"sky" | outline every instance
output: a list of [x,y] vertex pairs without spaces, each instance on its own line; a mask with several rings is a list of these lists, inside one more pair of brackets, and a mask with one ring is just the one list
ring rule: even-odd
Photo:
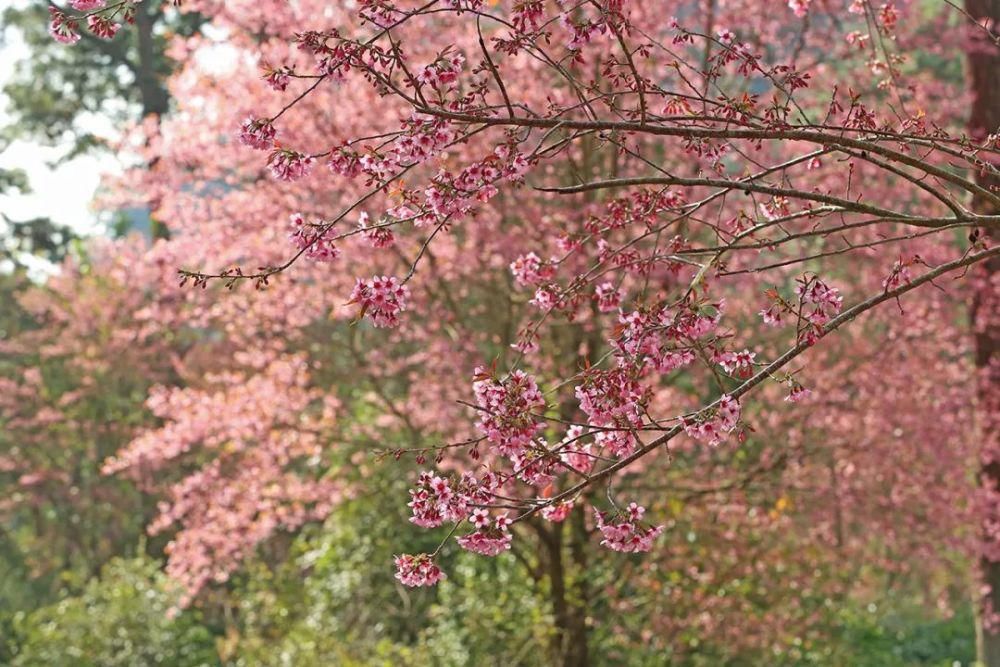
[[[9,193],[0,195],[0,212],[15,220],[29,219],[35,217],[49,217],[56,222],[68,225],[80,233],[92,233],[98,230],[96,215],[90,205],[103,174],[120,172],[121,166],[113,156],[107,153],[80,157],[53,168],[50,164],[68,150],[69,144],[52,147],[29,141],[16,141],[0,154],[0,167],[25,169],[33,192],[26,194]],[[15,31],[7,30],[0,48],[0,63],[13,63],[29,56],[28,50]],[[0,93],[0,127],[10,122],[6,99]],[[8,80],[12,67],[0,67],[0,88]]]

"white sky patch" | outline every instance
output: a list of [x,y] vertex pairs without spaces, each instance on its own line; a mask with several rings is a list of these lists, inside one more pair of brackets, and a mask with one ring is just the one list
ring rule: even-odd
[[210,41],[198,48],[194,55],[195,61],[199,69],[205,73],[219,77],[232,73],[240,62],[241,52],[227,42],[229,30],[207,25],[202,28],[203,33]]
[[[54,146],[28,140],[19,140],[10,144],[0,155],[0,168],[20,168],[27,173],[31,192],[22,195],[13,190],[0,195],[0,212],[15,221],[41,217],[51,218],[54,222],[67,225],[80,234],[99,234],[105,231],[92,204],[103,177],[121,174],[126,166],[136,164],[136,156],[127,151],[119,155],[98,150],[59,164],[54,164],[72,148],[72,142],[68,140]],[[241,65],[241,52],[227,43],[228,31],[207,25],[203,29],[210,41],[194,53],[198,69],[210,75],[225,76]],[[31,56],[18,31],[1,27],[3,40],[0,44],[0,63],[15,63]],[[100,115],[83,114],[76,120],[79,127],[101,137],[112,138],[118,135],[109,119]],[[0,127],[13,121],[7,110],[8,102],[0,93]],[[10,79],[13,67],[0,67],[0,88]],[[24,6],[26,0],[15,0],[14,6]],[[4,233],[0,217],[0,234]]]
[[[81,234],[100,232],[96,213],[90,206],[103,174],[119,174],[123,168],[114,156],[106,152],[82,156],[54,167],[50,164],[70,150],[71,142],[50,146],[31,141],[18,140],[0,154],[0,168],[21,168],[27,173],[32,192],[23,195],[12,192],[0,195],[0,212],[15,220],[24,220],[37,217],[49,217],[55,222],[68,225]],[[30,52],[15,30],[6,30],[0,54],[0,62],[11,63],[30,57]],[[89,130],[107,137],[107,124],[94,119],[93,128],[84,118],[82,124]],[[7,99],[0,93],[0,125],[6,125],[12,120],[7,110]],[[10,77],[13,68],[3,66],[0,70],[0,86],[4,85]]]
[[55,222],[69,226],[79,233],[84,234],[98,231],[97,216],[90,206],[103,174],[117,171],[119,164],[109,156],[83,156],[61,164],[53,168],[50,163],[66,152],[66,147],[50,147],[31,142],[17,141],[10,145],[0,156],[0,168],[23,168],[27,173],[31,190],[28,194],[11,193],[0,195],[0,210],[8,217],[17,221],[40,217],[49,217]]

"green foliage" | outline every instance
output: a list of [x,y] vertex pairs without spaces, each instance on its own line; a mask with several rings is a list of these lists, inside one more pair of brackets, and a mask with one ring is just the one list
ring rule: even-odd
[[77,236],[71,229],[46,218],[34,218],[22,221],[15,221],[0,213],[0,256],[18,264],[22,262],[25,254],[54,263],[60,263],[68,253]]
[[[444,667],[491,665],[548,665],[546,649],[551,626],[546,602],[522,569],[509,555],[486,561],[471,554],[452,554],[447,564],[450,578],[435,589],[405,589],[394,580],[392,562],[393,551],[432,551],[437,545],[423,530],[399,534],[400,516],[378,505],[386,504],[385,494],[352,500],[339,507],[320,530],[307,531],[292,544],[287,562],[271,570],[261,561],[249,569],[238,593],[243,624],[231,657],[234,665],[354,666],[437,665]],[[389,480],[370,480],[374,487]]]
[[974,624],[970,606],[965,606],[949,618],[928,615],[926,610],[908,608],[898,612],[879,614],[874,605],[866,609],[848,608],[839,613],[843,623],[841,640],[836,647],[840,664],[875,665],[887,667],[910,667],[918,665],[949,667],[956,664],[971,665],[975,658]]
[[26,172],[22,169],[14,169],[0,168],[0,195],[12,190],[24,194],[30,193],[31,191]]
[[103,568],[100,577],[91,580],[80,595],[66,598],[27,614],[19,614],[14,620],[14,667],[46,667],[54,665],[74,665],[80,667],[137,667],[151,665],[178,667],[196,667],[219,664],[213,637],[201,623],[197,613],[189,611],[174,615],[167,613],[177,601],[177,595],[155,561],[143,558],[114,559]]

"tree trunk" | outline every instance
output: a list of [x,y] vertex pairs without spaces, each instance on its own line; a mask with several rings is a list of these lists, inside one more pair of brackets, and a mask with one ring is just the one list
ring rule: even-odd
[[[577,561],[585,552],[579,539],[576,514],[580,516],[582,526],[582,508],[576,507],[565,523],[552,524],[550,528],[538,524],[537,529],[545,548],[544,558],[550,587],[550,594],[556,631],[553,648],[554,661],[563,667],[588,667],[590,663],[586,622],[587,601],[580,596],[580,584],[585,577]],[[567,562],[564,546],[564,534],[567,523],[571,527],[571,541],[569,553],[571,560]]]
[[153,114],[161,116],[167,112],[169,104],[169,96],[160,77],[158,70],[159,65],[153,33],[154,23],[152,12],[162,9],[150,7],[150,1],[135,5],[135,26],[138,49],[138,56],[134,70],[142,104],[144,117]]
[[[986,599],[984,613],[979,614],[984,626],[978,629],[980,660],[986,665],[1000,667],[1000,623],[991,622],[990,613],[1000,612],[1000,543],[996,543],[995,530],[1000,514],[1000,260],[994,258],[974,268],[971,319],[974,333],[977,403],[977,420],[982,456],[981,483],[986,491],[991,493],[984,531],[984,552],[980,562],[983,582],[991,589]],[[973,97],[968,133],[976,141],[982,141],[1000,128],[1000,49],[984,32],[970,27],[970,47],[968,51],[969,80]],[[965,0],[967,13],[996,36],[1000,30],[1000,0]],[[977,181],[986,188],[995,190],[1000,187],[1000,179],[984,171],[977,173]],[[995,207],[979,198],[973,198],[972,209],[979,213],[997,214]],[[1000,242],[1000,236],[994,233],[986,242],[993,244]],[[980,234],[990,234],[989,230],[980,230]]]

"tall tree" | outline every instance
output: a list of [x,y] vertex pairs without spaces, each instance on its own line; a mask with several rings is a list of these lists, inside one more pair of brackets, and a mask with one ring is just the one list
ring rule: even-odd
[[[984,582],[989,588],[982,617],[981,660],[990,667],[1000,665],[1000,537],[998,533],[1000,514],[1000,258],[993,258],[976,268],[971,313],[975,343],[978,435],[981,444],[983,465],[981,480],[987,493],[984,500],[987,519],[983,528],[984,554],[981,562]],[[1000,133],[1000,0],[966,0],[965,8],[978,25],[969,28],[968,77],[973,97],[968,122],[969,135],[977,142],[996,141]],[[983,168],[975,170],[977,182],[990,192],[1000,192],[1000,178],[994,170]],[[977,195],[972,198],[972,208],[980,214],[1000,214],[1000,206],[988,197]],[[973,233],[985,235],[993,245],[1000,241],[1000,231],[995,227],[985,227]],[[986,165],[1000,166],[996,158],[985,156]]]
[[[604,553],[605,570],[574,553],[590,541],[630,554],[669,539],[670,592],[690,605],[665,642],[681,652],[687,632],[728,636],[723,618],[761,617],[760,635],[732,638],[768,647],[793,619],[804,625],[843,589],[816,575],[863,557],[890,574],[898,553],[919,553],[917,567],[945,566],[947,551],[975,552],[958,527],[969,525],[961,473],[945,479],[935,464],[946,456],[958,472],[973,469],[961,432],[961,362],[948,326],[955,313],[930,285],[997,254],[989,245],[958,246],[954,231],[998,226],[997,215],[970,213],[959,203],[971,193],[993,202],[996,196],[952,168],[996,151],[951,134],[960,102],[940,81],[912,85],[895,46],[921,18],[859,0],[848,13],[797,0],[782,14],[748,1],[715,6],[714,34],[701,32],[705,16],[664,17],[655,3],[585,2],[565,16],[548,3],[459,0],[422,6],[226,3],[214,17],[242,58],[223,75],[192,64],[179,79],[178,114],[155,133],[148,148],[156,169],[129,175],[130,195],[153,198],[176,236],[151,250],[129,281],[154,299],[141,313],[144,327],[208,331],[219,343],[204,375],[184,386],[156,388],[150,399],[161,421],[109,460],[106,471],[135,476],[165,496],[156,530],[177,529],[167,568],[196,595],[222,580],[276,532],[323,515],[326,485],[352,481],[342,452],[316,428],[325,372],[341,363],[366,393],[345,390],[321,409],[351,417],[344,405],[368,404],[402,432],[383,451],[433,467],[411,489],[412,524],[438,530],[441,546],[397,560],[401,583],[422,586],[441,579],[449,548],[518,558],[551,590],[558,663],[585,663],[594,625],[614,623],[615,613],[595,614],[594,591],[627,585],[632,556]],[[176,265],[204,266],[181,275],[200,287],[255,281],[261,292],[155,289]],[[920,371],[936,382],[910,382],[897,368],[926,338],[934,342]],[[262,158],[223,138],[247,112],[240,138]],[[790,412],[808,396],[812,386],[823,411]],[[787,588],[774,589],[770,573],[795,572]],[[312,337],[331,320],[345,326],[325,338]],[[935,433],[943,452],[926,448],[921,431]],[[318,480],[313,462],[334,463]],[[837,358],[821,356],[840,341]],[[334,175],[317,174],[321,158]],[[260,73],[242,65],[256,56]],[[948,25],[941,11],[929,25]]]

